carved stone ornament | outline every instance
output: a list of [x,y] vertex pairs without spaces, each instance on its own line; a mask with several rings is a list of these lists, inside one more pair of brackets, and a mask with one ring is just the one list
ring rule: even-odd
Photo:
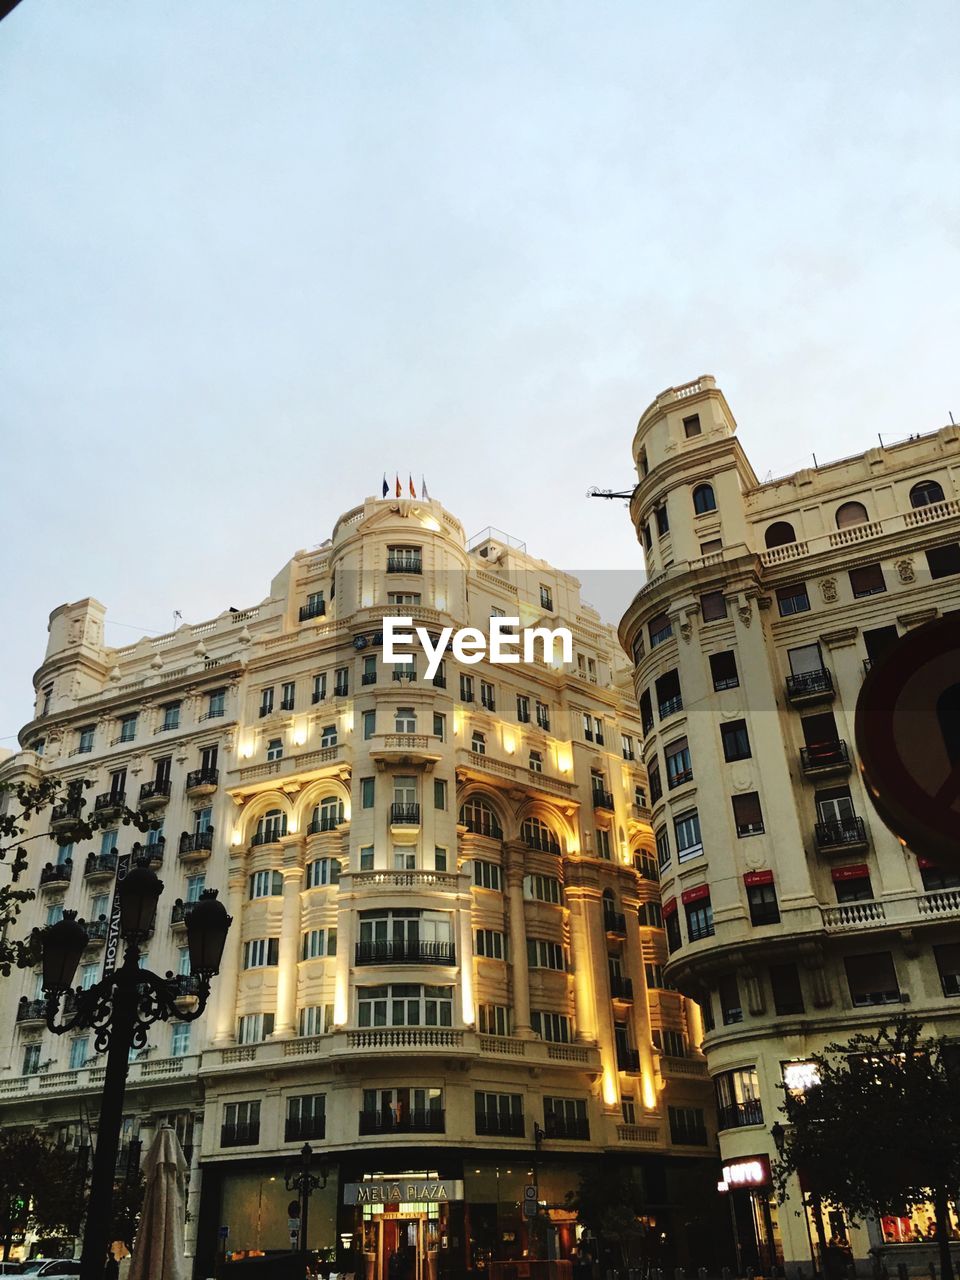
[[681,622],[679,627],[680,635],[684,642],[689,644],[691,640],[693,628],[691,623],[688,619]]
[[744,602],[739,605],[737,609],[737,614],[740,621],[744,627],[750,627],[752,620],[752,610],[749,602]]
[[910,583],[914,581],[916,576],[913,560],[909,558],[905,558],[896,562],[896,568],[900,581],[904,583]]
[[831,603],[836,602],[838,595],[837,582],[835,578],[829,577],[821,580],[819,584],[823,600],[827,603]]

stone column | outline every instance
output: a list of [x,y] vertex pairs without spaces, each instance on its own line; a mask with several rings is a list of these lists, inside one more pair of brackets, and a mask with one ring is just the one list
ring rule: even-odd
[[624,948],[624,967],[633,984],[634,1000],[631,1018],[640,1061],[641,1077],[640,1085],[641,1103],[645,1109],[652,1110],[657,1106],[656,1068],[653,1053],[649,998],[642,952],[638,913],[638,901],[624,894],[621,900],[626,920],[626,942]]
[[301,841],[298,836],[284,839],[282,918],[279,946],[279,961],[277,985],[277,1000],[273,1038],[291,1038],[296,1032],[299,945],[300,941],[300,895],[304,873]]
[[189,1171],[189,1187],[187,1195],[187,1213],[184,1231],[184,1253],[186,1257],[193,1257],[196,1251],[202,1171],[199,1164],[203,1135],[203,1121],[204,1113],[202,1109],[194,1112],[193,1139]]
[[[594,987],[594,975],[597,958],[592,952],[589,927],[586,912],[587,908],[581,887],[573,885],[568,877],[565,887],[568,908],[574,970],[574,996],[577,1031],[576,1038],[578,1042],[595,1043],[598,1038],[596,993]],[[602,962],[606,965],[605,950]]]
[[464,1025],[469,1028],[475,1028],[477,1020],[476,995],[474,980],[472,914],[472,898],[469,875],[462,873],[459,877],[459,889],[455,914],[455,922],[457,957],[460,973],[461,1014]]
[[523,851],[504,845],[505,861],[504,872],[507,884],[510,956],[511,960],[513,1003],[513,1033],[522,1038],[532,1038],[533,1033],[530,1021],[530,999],[523,894]]
[[224,1047],[234,1044],[236,1039],[236,1006],[242,941],[244,894],[246,883],[243,853],[230,867],[226,905],[228,913],[232,918],[232,924],[228,934],[219,976],[214,979],[217,991],[216,1004],[216,1029],[212,1047]]

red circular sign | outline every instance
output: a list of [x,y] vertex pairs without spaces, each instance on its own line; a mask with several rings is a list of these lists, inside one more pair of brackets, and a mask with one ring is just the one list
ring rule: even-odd
[[905,635],[872,667],[861,688],[855,715],[855,736],[864,780],[874,805],[885,824],[916,853],[960,869],[960,613],[954,613]]

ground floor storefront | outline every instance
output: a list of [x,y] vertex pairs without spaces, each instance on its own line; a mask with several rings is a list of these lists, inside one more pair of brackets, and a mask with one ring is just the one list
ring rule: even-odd
[[[715,1193],[716,1173],[713,1161],[653,1156],[629,1158],[610,1155],[452,1149],[413,1146],[370,1152],[315,1153],[313,1171],[326,1177],[310,1199],[307,1241],[337,1272],[351,1272],[360,1280],[533,1280],[547,1270],[553,1280],[566,1280],[571,1262],[581,1254],[603,1265],[704,1266],[715,1272],[733,1263],[729,1223]],[[226,1260],[289,1251],[293,1192],[286,1187],[284,1159],[264,1156],[205,1163],[203,1167],[194,1280],[215,1275]],[[642,1213],[633,1217],[625,1234],[612,1227],[598,1239],[579,1219],[576,1200],[584,1181],[601,1175],[615,1188],[621,1175],[641,1187]]]

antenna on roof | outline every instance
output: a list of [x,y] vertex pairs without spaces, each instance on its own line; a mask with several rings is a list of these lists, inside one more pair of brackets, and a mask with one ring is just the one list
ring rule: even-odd
[[950,421],[952,425],[956,425],[952,411],[948,411],[949,417],[950,417]]
[[609,489],[603,489],[597,486],[591,486],[586,492],[586,497],[594,497],[606,499],[619,499],[629,501],[632,497],[634,489],[626,491],[616,491]]

